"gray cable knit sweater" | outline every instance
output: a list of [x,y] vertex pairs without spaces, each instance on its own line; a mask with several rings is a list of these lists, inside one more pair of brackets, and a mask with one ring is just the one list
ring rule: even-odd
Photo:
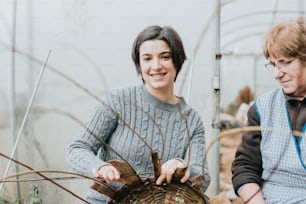
[[[160,156],[163,151],[162,163],[170,159],[176,158],[181,159],[187,162],[188,158],[188,135],[190,138],[190,147],[191,151],[189,164],[191,176],[202,175],[203,171],[203,165],[202,161],[205,150],[204,126],[200,116],[195,110],[188,106],[183,98],[180,98],[180,103],[175,105],[163,102],[151,95],[143,84],[132,87],[119,89],[108,95],[103,100],[105,104],[99,104],[94,111],[86,125],[89,130],[106,142],[118,153],[131,164],[131,165],[141,177],[152,177],[153,173],[153,169],[151,163],[150,149],[139,137],[139,135],[149,144],[152,149],[158,151]],[[102,145],[100,141],[93,136],[84,128],[80,135],[68,146],[66,157],[68,163],[73,170],[87,175],[92,176],[92,170],[96,169],[110,160],[115,159],[120,159],[113,151]],[[107,198],[94,190],[90,189],[88,193],[87,198],[90,203],[105,203]],[[206,164],[204,169],[206,182],[202,188],[204,192],[210,183],[210,179]],[[182,114],[186,116],[188,125],[186,127],[186,120],[182,118]],[[164,140],[164,151],[162,144]]]

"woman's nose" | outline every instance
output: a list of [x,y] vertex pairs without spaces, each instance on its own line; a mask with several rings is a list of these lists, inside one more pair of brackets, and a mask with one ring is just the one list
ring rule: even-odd
[[157,69],[161,68],[161,64],[159,60],[158,59],[155,59],[154,61],[153,59],[152,66],[153,69]]
[[279,78],[285,74],[285,72],[277,68],[273,70],[273,76],[275,79]]

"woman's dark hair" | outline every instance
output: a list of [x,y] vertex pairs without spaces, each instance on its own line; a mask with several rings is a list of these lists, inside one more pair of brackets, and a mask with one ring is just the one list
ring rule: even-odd
[[139,49],[142,43],[149,40],[161,40],[165,41],[168,45],[170,49],[171,55],[176,71],[176,75],[175,80],[182,67],[183,64],[186,59],[186,57],[183,44],[181,39],[177,32],[171,27],[169,26],[162,27],[160,26],[154,25],[146,28],[142,31],[139,34],[136,38],[133,44],[132,51],[132,58],[136,67],[136,72],[137,70],[138,75],[141,75],[141,70],[139,56]]

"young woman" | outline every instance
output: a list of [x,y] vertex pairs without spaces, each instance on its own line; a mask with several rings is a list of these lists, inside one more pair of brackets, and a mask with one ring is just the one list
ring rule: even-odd
[[[154,150],[158,152],[162,163],[161,174],[156,182],[159,186],[164,182],[170,183],[176,169],[188,166],[188,169],[180,181],[184,183],[192,176],[204,174],[205,182],[201,189],[205,192],[210,182],[207,165],[203,165],[203,157],[205,150],[204,126],[200,115],[185,102],[184,98],[176,96],[174,92],[174,83],[186,58],[182,41],[176,31],[170,27],[151,26],[144,29],[135,39],[132,50],[132,58],[135,64],[137,72],[142,78],[143,84],[116,90],[104,97],[103,103],[97,106],[85,128],[77,138],[67,148],[67,161],[74,170],[88,175],[103,178],[112,185],[119,187],[117,182],[124,183],[124,179],[120,177],[118,170],[107,161],[120,158],[111,149],[104,145],[93,134],[103,140],[125,159],[137,172],[141,177],[153,177],[153,171],[149,146],[145,145],[144,140]],[[90,189],[86,199],[91,203],[106,203],[108,197]]]

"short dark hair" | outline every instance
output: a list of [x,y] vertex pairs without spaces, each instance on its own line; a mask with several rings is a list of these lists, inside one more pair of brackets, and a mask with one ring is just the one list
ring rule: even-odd
[[137,74],[141,76],[141,71],[139,55],[139,49],[142,43],[149,40],[161,40],[165,41],[168,45],[170,49],[171,56],[176,70],[176,74],[175,81],[177,77],[177,76],[181,69],[183,64],[186,59],[186,57],[183,44],[181,39],[179,35],[172,27],[168,26],[163,27],[155,25],[153,25],[146,28],[138,34],[138,35],[134,41],[132,49],[132,58],[136,67]]

